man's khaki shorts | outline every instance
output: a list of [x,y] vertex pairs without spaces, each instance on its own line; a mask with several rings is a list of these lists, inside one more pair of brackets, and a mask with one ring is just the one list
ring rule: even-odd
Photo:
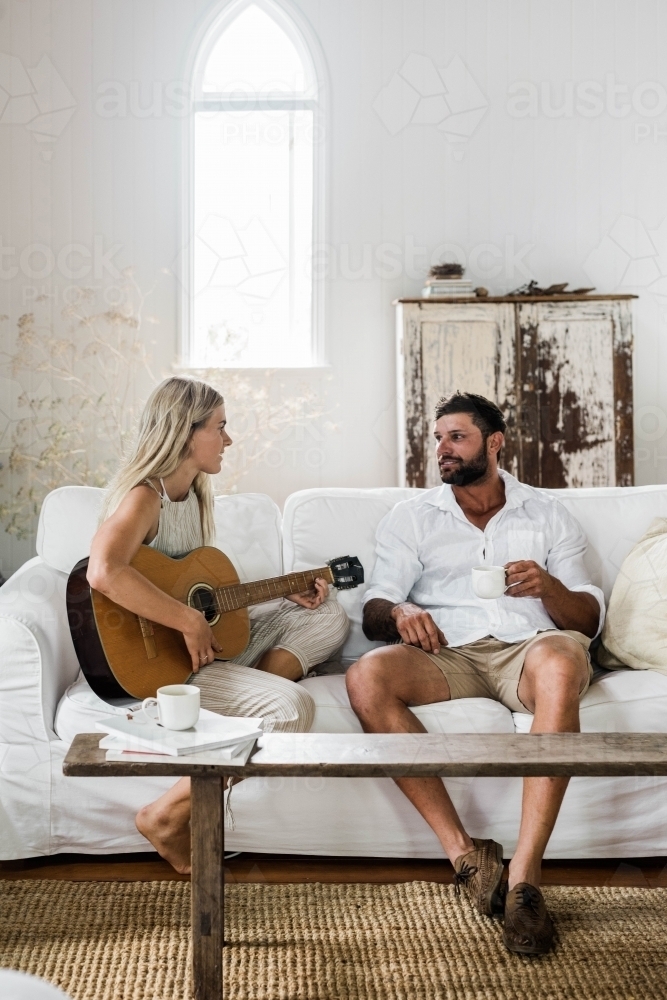
[[587,636],[575,630],[545,630],[524,641],[516,643],[507,643],[489,636],[460,647],[443,647],[438,654],[427,653],[432,662],[441,670],[448,682],[452,699],[486,697],[500,702],[511,711],[525,713],[530,711],[518,698],[518,688],[527,651],[535,643],[549,636],[568,637],[579,644],[585,652],[588,662],[588,676],[580,692],[580,698],[589,687],[593,672],[588,651],[591,641]]

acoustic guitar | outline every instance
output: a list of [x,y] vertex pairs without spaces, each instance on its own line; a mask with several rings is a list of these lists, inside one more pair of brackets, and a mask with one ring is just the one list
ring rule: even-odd
[[[138,699],[153,696],[161,685],[184,683],[192,672],[191,659],[181,632],[148,620],[129,611],[90,587],[86,578],[88,559],[83,559],[73,568],[68,580],[66,601],[71,636],[81,668],[92,689],[104,700],[130,696]],[[357,558],[348,556],[331,560],[325,567],[242,584],[229,558],[219,549],[208,546],[198,548],[181,559],[173,559],[143,544],[130,564],[164,593],[203,612],[223,650],[215,657],[226,661],[239,655],[247,646],[251,634],[247,607],[309,590],[317,578],[322,578],[339,589],[351,589],[364,582],[363,568]]]

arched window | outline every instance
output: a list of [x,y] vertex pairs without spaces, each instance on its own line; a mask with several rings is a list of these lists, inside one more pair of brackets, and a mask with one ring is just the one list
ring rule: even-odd
[[190,132],[191,161],[187,176],[189,192],[185,222],[189,231],[183,316],[185,361],[194,367],[298,367],[319,363],[322,302],[312,268],[312,246],[323,241],[322,227],[323,133],[322,82],[303,31],[275,0],[238,0],[225,6],[208,30],[199,47],[194,66],[194,114]]

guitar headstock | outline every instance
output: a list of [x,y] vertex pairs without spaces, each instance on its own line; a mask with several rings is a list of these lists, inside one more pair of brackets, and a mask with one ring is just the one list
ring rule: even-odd
[[341,590],[355,588],[364,582],[364,569],[357,557],[346,556],[330,560],[327,565],[329,566],[333,577],[333,583],[336,588]]

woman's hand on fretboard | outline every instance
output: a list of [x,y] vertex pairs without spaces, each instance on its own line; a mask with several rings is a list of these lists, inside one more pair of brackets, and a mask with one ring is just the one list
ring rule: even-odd
[[321,605],[327,598],[329,593],[329,586],[325,580],[321,578],[317,578],[314,582],[313,587],[303,593],[290,595],[287,599],[307,609],[315,609]]

